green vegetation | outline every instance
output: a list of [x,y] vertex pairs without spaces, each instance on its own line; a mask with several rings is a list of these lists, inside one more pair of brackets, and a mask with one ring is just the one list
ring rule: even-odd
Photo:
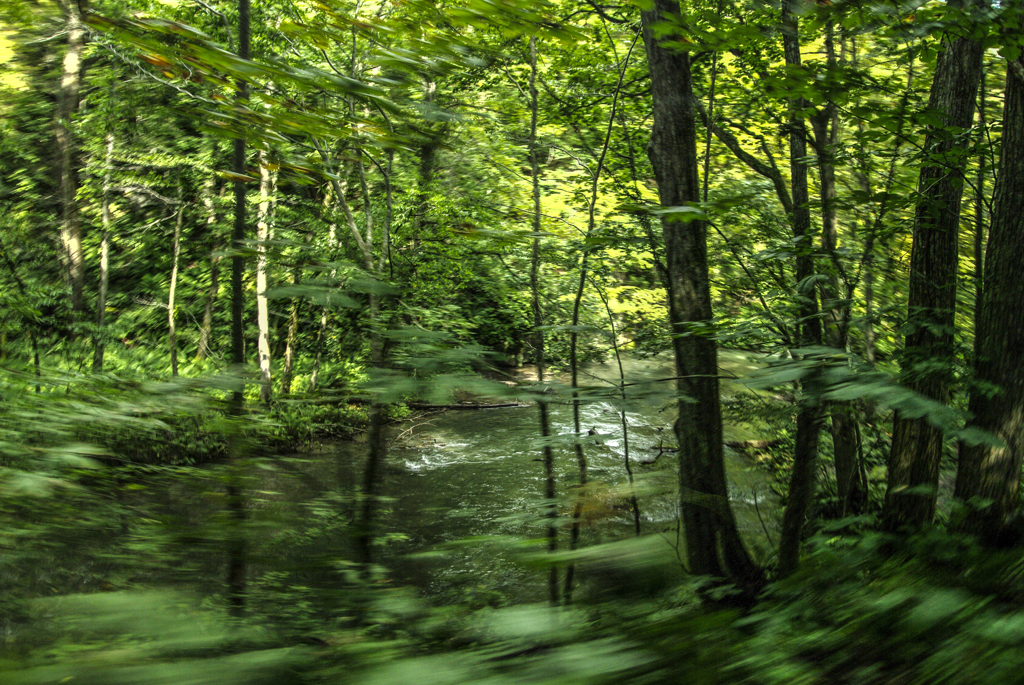
[[1021,0],[778,0],[641,0],[616,6],[591,2],[304,0],[15,0],[0,7],[0,681],[19,683],[649,682],[770,683],[1004,683],[1024,681],[1024,528],[1019,493],[1024,445],[1024,53]]

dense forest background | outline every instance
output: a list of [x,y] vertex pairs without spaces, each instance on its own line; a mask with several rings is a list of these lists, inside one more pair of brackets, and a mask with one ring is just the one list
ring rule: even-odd
[[[613,682],[1019,682],[1024,672],[1024,521],[1018,511],[1024,437],[1024,161],[1024,5],[1016,0],[590,2],[266,0],[14,0],[0,9],[0,627],[0,670],[17,682]],[[385,552],[403,533],[383,528],[390,450],[425,411],[535,411],[537,500],[519,541],[506,541],[546,593],[544,606],[479,585],[461,597],[423,597],[392,579]],[[276,472],[338,440],[356,440],[351,478],[297,524],[262,518],[261,472]],[[737,525],[726,456],[771,476],[779,503],[761,522],[771,552],[762,554]],[[611,488],[587,464],[605,440],[580,415],[598,401],[615,410],[627,481]],[[630,414],[639,402],[662,402],[656,456],[630,454]],[[672,552],[671,572],[652,548],[587,538],[593,520],[618,518]],[[672,525],[654,526],[641,514],[655,492],[641,465],[671,473]],[[623,361],[672,358],[671,377],[636,383]],[[310,569],[279,560],[330,538],[342,541]],[[162,511],[196,490],[195,519],[171,521]],[[723,350],[751,361],[740,378],[720,364]],[[607,361],[618,378],[596,384],[587,366]],[[555,408],[572,411],[572,430],[552,428]]]

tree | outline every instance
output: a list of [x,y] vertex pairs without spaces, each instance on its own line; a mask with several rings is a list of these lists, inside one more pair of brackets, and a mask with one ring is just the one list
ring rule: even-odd
[[[807,172],[807,136],[803,112],[809,105],[801,96],[789,100],[789,139],[792,206],[792,229],[796,254],[795,272],[801,346],[806,349],[821,345],[822,337],[814,279],[815,273]],[[779,571],[782,576],[791,573],[798,567],[803,526],[813,493],[821,416],[818,398],[804,391],[798,401],[793,467],[779,545]],[[781,19],[785,60],[788,71],[799,73],[801,65],[801,52],[798,19],[794,11],[795,0],[783,0]],[[826,141],[819,140],[818,145],[827,145]]]
[[60,232],[64,262],[70,287],[70,308],[76,313],[84,311],[84,289],[85,273],[84,256],[82,250],[82,232],[77,198],[78,182],[74,120],[78,107],[84,64],[83,59],[87,30],[82,20],[82,8],[79,0],[60,0],[66,21],[67,45],[64,55],[54,123],[56,142],[58,186],[61,211]]
[[[532,246],[530,275],[531,307],[533,313],[535,360],[539,385],[543,386],[545,379],[544,333],[543,329],[544,319],[541,305],[540,286],[541,256],[541,202],[539,154],[537,140],[537,132],[539,108],[536,83],[537,73],[537,36],[532,36],[529,41],[529,61],[530,67],[529,90],[530,125],[529,136],[529,154],[533,208],[531,223],[534,235]],[[554,454],[551,442],[551,426],[548,410],[548,399],[541,396],[537,403],[538,407],[545,479],[545,498],[551,502],[547,506],[546,516],[550,521],[546,529],[547,551],[554,552],[557,547],[557,531],[553,521],[557,517],[554,463]],[[548,573],[548,600],[553,606],[559,603],[558,569],[553,563]]]
[[268,244],[270,240],[276,179],[276,173],[269,168],[270,162],[265,152],[261,151],[259,158],[260,168],[260,194],[257,237],[256,295],[257,299],[259,368],[260,372],[260,398],[262,402],[269,403],[272,395],[271,361],[268,300],[267,295],[268,280],[267,269],[267,258]]
[[[229,414],[237,417],[242,414],[244,398],[244,330],[243,326],[244,298],[243,280],[245,240],[247,225],[246,188],[247,179],[245,139],[240,132],[233,145],[234,201],[234,219],[231,240],[231,370],[235,377],[235,387],[229,400]],[[239,467],[235,464],[230,464],[226,489],[227,503],[233,525],[229,535],[227,554],[227,595],[231,614],[240,616],[245,612],[247,576],[247,543],[243,527],[246,517],[244,495]],[[242,60],[250,60],[250,0],[238,0],[238,57]],[[246,82],[239,78],[236,83],[236,99],[239,106],[247,106],[248,90]],[[236,463],[239,457],[240,437],[235,433],[232,458]]]
[[[907,312],[907,334],[900,364],[905,385],[929,398],[947,404],[956,361],[954,342],[960,208],[967,157],[962,153],[961,136],[971,127],[982,66],[982,44],[976,35],[980,12],[989,6],[988,0],[950,0],[948,21],[931,89],[928,107],[941,121],[928,127],[916,199]],[[894,422],[888,481],[883,517],[885,527],[892,530],[905,526],[915,527],[930,522],[934,514],[944,436],[943,431],[923,418],[909,418],[897,413]]]
[[177,201],[178,207],[176,212],[174,229],[172,241],[172,261],[167,305],[168,311],[168,344],[171,367],[171,373],[173,377],[178,377],[178,357],[176,311],[176,294],[178,281],[179,263],[181,248],[181,234],[185,210],[184,195],[180,179]]
[[707,256],[706,225],[695,206],[700,200],[692,78],[689,53],[678,48],[683,25],[677,1],[655,0],[652,8],[641,13],[643,36],[649,64],[654,120],[648,154],[657,179],[660,202],[668,210],[662,219],[677,383],[679,415],[674,427],[679,447],[679,487],[689,572],[700,575],[730,575],[744,584],[757,583],[760,573],[741,542],[729,503],[725,477],[716,342],[707,334],[712,317]]
[[[1024,59],[1008,59],[1004,102],[1002,147],[984,266],[984,285],[980,310],[977,314],[975,376],[970,395],[971,426],[989,432],[1003,442],[980,441],[960,444],[955,496],[975,509],[960,526],[968,531],[996,536],[1018,504],[1022,461],[1024,457],[1024,319],[1024,282],[1020,277],[1020,266],[1024,261]],[[1010,55],[1020,53],[1019,43],[1011,47]],[[1019,11],[1023,6],[1018,2],[1009,5]]]

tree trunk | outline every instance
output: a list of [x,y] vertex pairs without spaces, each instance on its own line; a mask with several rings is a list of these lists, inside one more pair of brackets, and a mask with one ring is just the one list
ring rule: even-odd
[[275,174],[269,169],[265,152],[260,152],[260,196],[257,232],[257,252],[256,285],[258,331],[258,349],[260,376],[260,400],[264,403],[270,403],[272,384],[268,302],[266,293],[267,289],[267,244],[270,238],[270,227],[275,187]]
[[[681,509],[684,523],[689,571],[699,575],[723,575],[723,565],[733,579],[749,587],[761,583],[761,571],[753,562],[742,543],[729,505],[724,464],[716,342],[707,336],[695,334],[691,327],[710,328],[712,319],[705,222],[699,219],[689,220],[667,213],[662,219],[669,285],[668,292],[676,368],[679,417],[674,425],[679,447]],[[679,15],[679,4],[673,0],[655,0],[652,9],[641,12],[643,35],[649,62],[654,123],[648,152],[658,185],[660,203],[665,207],[692,206],[700,200],[695,119],[689,54],[656,41],[652,25],[662,20],[663,15]]]
[[[928,159],[921,168],[915,214],[908,303],[908,329],[901,364],[904,385],[932,399],[946,404],[956,365],[954,341],[960,208],[966,160],[957,131],[971,127],[982,66],[982,44],[970,37],[970,26],[957,30],[963,35],[946,34],[938,59],[928,107],[943,114],[943,126],[928,128],[923,149],[929,151]],[[884,528],[891,531],[904,527],[916,527],[931,521],[934,516],[943,443],[943,431],[921,418],[905,418],[897,412],[894,422],[887,492],[882,516]],[[948,8],[974,10],[988,6],[988,0],[949,0]]]
[[[536,137],[538,120],[538,92],[536,87],[537,65],[537,37],[531,37],[529,42],[530,58],[530,71],[529,88],[531,117],[530,122],[529,145],[533,206],[532,227],[534,235],[532,250],[530,277],[534,331],[535,362],[540,386],[544,384],[545,361],[543,323],[543,314],[541,306],[539,281],[541,262],[541,208],[539,174],[539,163]],[[553,450],[550,441],[551,431],[547,400],[541,397],[538,401],[545,483],[545,497],[549,502],[544,516],[550,520],[546,529],[547,551],[554,552],[557,547],[557,534],[554,522],[557,516]],[[558,568],[551,564],[548,576],[548,586],[549,604],[556,605],[559,600]]]
[[[41,359],[38,341],[37,330],[39,323],[34,318],[24,317],[23,319],[27,335],[29,339],[33,354],[34,370],[37,381],[34,389],[37,394],[41,393],[41,386],[39,381],[41,377]],[[23,300],[27,300],[28,290],[24,281],[20,276],[14,263],[1,240],[0,242],[0,255],[11,275]]]
[[[294,374],[295,351],[298,343],[298,331],[301,300],[297,297],[292,299],[290,310],[281,380],[281,394],[286,397],[291,394],[291,387]],[[301,273],[300,268],[296,267],[293,274],[293,284],[297,286],[301,281]]]
[[111,215],[110,208],[110,196],[112,169],[115,140],[112,133],[108,133],[104,177],[101,204],[101,219],[102,231],[100,257],[100,279],[96,315],[96,332],[94,340],[94,355],[92,369],[94,373],[101,373],[103,369],[106,337],[105,320],[109,279],[109,259]]
[[[825,325],[825,343],[840,353],[847,351],[849,335],[849,302],[844,302],[841,279],[842,271],[837,253],[838,243],[838,220],[835,163],[835,152],[838,139],[838,119],[835,105],[830,102],[814,117],[815,143],[819,174],[822,211],[822,225],[821,248],[826,258],[825,279],[822,283],[822,307],[826,310]],[[856,411],[852,402],[829,402],[827,407],[831,420],[831,432],[839,508],[838,516],[859,512],[866,501],[866,493],[860,488],[859,469],[859,449]],[[825,46],[829,68],[837,68],[834,41],[834,28],[830,20],[826,25]]]
[[179,184],[178,200],[179,204],[176,219],[173,237],[172,254],[172,263],[168,299],[168,342],[172,377],[178,377],[178,355],[176,339],[176,323],[175,300],[179,266],[181,232],[185,207],[183,199],[183,192]]
[[624,466],[630,488],[630,503],[634,521],[634,530],[637,537],[641,536],[641,516],[630,459],[629,433],[628,429],[626,381],[618,340],[618,333],[608,297],[598,284],[594,284],[605,308],[609,323],[614,354],[618,370],[619,380],[619,397],[622,404],[619,412],[620,422],[623,438],[623,452]]
[[[789,101],[789,138],[792,204],[792,225],[796,252],[796,272],[798,308],[800,315],[800,343],[802,347],[820,346],[822,342],[816,291],[813,282],[815,271],[807,173],[806,127],[802,112],[809,104],[800,97]],[[808,395],[805,384],[798,405],[793,466],[789,485],[788,500],[783,516],[779,548],[779,572],[783,577],[793,572],[798,566],[804,524],[814,491],[821,413],[818,398]],[[798,20],[792,10],[796,0],[784,0],[782,7],[782,28],[786,66],[797,70],[801,65],[800,42]],[[825,208],[834,211],[834,201]]]
[[976,383],[971,392],[969,406],[973,418],[970,425],[992,433],[1006,444],[999,446],[984,444],[960,444],[955,496],[966,502],[975,497],[990,501],[992,505],[970,513],[962,526],[965,530],[996,536],[1018,504],[1024,440],[1024,280],[1020,276],[1020,266],[1024,261],[1024,60],[1018,59],[1008,64],[1004,103],[1002,147],[998,177],[995,182],[993,207],[985,256],[983,300],[976,326]]
[[[430,207],[430,189],[433,182],[437,161],[437,151],[441,141],[441,133],[428,123],[424,122],[425,126],[418,133],[424,138],[418,148],[419,163],[418,168],[419,175],[413,219],[412,234],[414,249],[419,250]],[[423,101],[425,107],[433,107],[438,85],[431,80],[424,84]]]
[[[974,205],[974,264],[973,276],[975,288],[975,302],[974,311],[976,324],[983,307],[983,295],[984,287],[983,270],[984,266],[983,253],[985,245],[985,200],[986,156],[983,152],[978,155],[978,166],[976,175]],[[978,142],[979,146],[983,145],[986,134],[986,122],[985,103],[986,99],[985,76],[983,67],[979,87],[978,122]],[[975,329],[975,352],[977,352],[978,335]]]
[[222,255],[211,255],[210,262],[210,284],[207,294],[200,334],[199,346],[196,359],[200,360],[209,357],[211,353],[210,340],[211,336],[214,305],[219,288],[219,266]]
[[[219,263],[222,257],[211,253],[210,264],[210,286],[208,290],[200,332],[200,336],[196,358],[197,361],[209,357],[211,353],[210,344],[214,303],[219,287]],[[216,235],[217,210],[215,198],[216,180],[212,173],[204,184],[203,193],[203,204],[207,213],[206,225],[207,235],[212,236]],[[218,149],[214,144],[213,156],[216,157]]]
[[76,150],[73,129],[73,117],[77,111],[83,66],[83,55],[86,39],[86,30],[77,0],[62,0],[62,5],[66,13],[67,45],[62,64],[62,74],[58,93],[55,126],[58,169],[58,190],[61,208],[60,232],[64,261],[71,293],[71,310],[77,314],[84,311],[84,266],[80,217],[76,196],[78,187],[75,158]]
[[[227,596],[230,613],[237,618],[244,614],[246,601],[247,555],[245,496],[242,480],[242,467],[238,462],[241,456],[241,432],[237,430],[232,434],[231,461],[228,466],[227,502],[231,523],[228,533],[227,556]],[[235,387],[229,401],[229,414],[239,419],[242,413],[244,400],[244,362],[245,356],[243,328],[244,293],[243,288],[245,235],[246,231],[246,189],[244,181],[236,180],[234,186],[234,219],[232,235],[231,310],[231,372],[234,376]],[[250,56],[250,0],[238,0],[239,16],[239,58],[247,61]],[[233,171],[238,179],[246,175],[245,139],[235,138],[233,154]],[[238,102],[245,103],[248,98],[246,83],[240,79],[236,84]]]
[[[578,285],[574,301],[570,334],[570,365],[574,432],[576,437],[574,447],[579,477],[579,489],[573,511],[573,521],[570,531],[570,549],[576,549],[579,540],[580,522],[584,501],[584,488],[587,482],[587,462],[581,441],[582,433],[579,400],[578,365],[578,338],[581,308],[588,271],[589,252],[585,248],[582,252]],[[626,71],[632,54],[641,34],[638,32],[631,43],[628,51],[621,63],[603,143],[591,181],[591,189],[588,207],[588,222],[585,240],[590,238],[596,227],[596,210],[599,183],[609,148],[616,117],[620,111],[618,106]],[[619,367],[623,406],[621,415],[625,449],[625,466],[631,485],[633,480],[629,458],[628,435],[625,411],[625,381],[620,362]],[[571,603],[575,569],[574,563],[567,566],[563,595],[565,603]],[[630,500],[633,507],[636,533],[640,533],[640,517],[635,492]],[[607,300],[601,294],[607,308],[614,338],[615,335],[614,322]],[[618,360],[618,346],[616,342],[615,351]],[[631,170],[635,171],[635,166],[631,166]]]

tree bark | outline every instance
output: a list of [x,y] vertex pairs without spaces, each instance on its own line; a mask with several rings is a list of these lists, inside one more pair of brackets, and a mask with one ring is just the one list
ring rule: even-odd
[[[807,173],[806,127],[802,112],[809,104],[801,98],[792,98],[789,103],[789,137],[792,207],[792,224],[796,254],[796,293],[800,318],[800,345],[805,348],[822,345],[822,337],[816,292],[813,282],[815,271]],[[799,554],[805,520],[813,496],[821,418],[819,400],[808,393],[804,384],[798,406],[793,466],[789,485],[788,498],[782,521],[779,549],[779,574],[786,577],[799,566]],[[798,20],[792,10],[796,0],[784,0],[782,7],[782,30],[786,66],[792,71],[801,67],[800,42]]]
[[[227,502],[231,523],[228,533],[227,556],[227,596],[230,614],[239,618],[245,613],[247,568],[247,542],[245,534],[246,509],[241,466],[238,462],[241,456],[241,436],[236,429],[232,437],[231,462],[228,466]],[[231,310],[231,371],[235,376],[235,387],[229,401],[229,414],[237,418],[242,414],[244,399],[244,351],[243,323],[244,293],[243,289],[244,259],[243,254],[246,229],[246,189],[244,181],[236,180],[234,186],[234,219],[232,235]],[[250,0],[238,0],[239,16],[239,57],[243,60],[250,59]],[[239,180],[246,176],[245,138],[235,138],[233,153],[233,171]],[[237,98],[243,105],[248,98],[247,84],[240,79],[236,82]]]
[[[929,98],[929,109],[942,113],[943,125],[927,130],[924,147],[929,155],[920,172],[913,236],[908,304],[908,330],[900,364],[904,385],[932,399],[947,403],[956,364],[954,342],[960,208],[966,162],[957,131],[971,127],[982,66],[982,44],[970,37],[970,27],[961,27],[957,36],[952,31],[944,37]],[[917,527],[931,521],[934,516],[943,443],[943,431],[922,418],[905,418],[897,412],[894,423],[887,492],[882,516],[884,529],[892,531],[905,527]],[[988,0],[949,0],[947,8],[973,11],[988,6]]]
[[[983,152],[978,155],[978,164],[974,192],[974,264],[973,276],[975,288],[975,304],[974,308],[976,325],[983,307],[983,297],[984,285],[983,272],[984,266],[983,253],[985,245],[985,200],[986,156]],[[978,142],[979,146],[983,144],[986,136],[986,116],[985,107],[986,95],[984,67],[980,78],[979,89],[978,120]],[[978,335],[975,329],[975,352],[977,352]]]
[[[530,76],[529,80],[530,112],[529,154],[531,173],[533,207],[532,228],[534,235],[532,250],[530,277],[534,331],[534,348],[539,386],[544,384],[545,361],[543,323],[543,315],[540,299],[541,240],[541,203],[539,177],[539,164],[537,143],[538,107],[538,92],[536,87],[537,67],[537,41],[535,36],[530,38],[529,49]],[[549,521],[546,529],[547,551],[554,552],[557,547],[557,533],[554,522],[557,516],[553,450],[550,443],[551,431],[547,400],[541,397],[538,401],[545,483],[545,497],[550,503],[546,505],[545,516]],[[552,564],[548,574],[548,598],[550,604],[555,605],[559,602],[558,568]]]
[[[211,254],[210,261],[210,283],[204,308],[204,313],[200,331],[200,336],[196,358],[197,361],[209,357],[211,353],[210,344],[210,338],[212,329],[213,307],[219,287],[219,262],[223,258],[219,255]],[[202,196],[207,218],[206,223],[207,235],[215,237],[215,229],[217,221],[217,209],[215,197],[216,181],[215,176],[211,174],[204,184]],[[218,151],[218,146],[214,144],[212,157],[216,158]],[[216,246],[216,237],[213,242]]]
[[[711,326],[712,319],[705,222],[699,219],[687,220],[668,213],[662,219],[677,381],[679,417],[674,425],[679,447],[680,502],[684,525],[689,569],[693,574],[721,576],[726,570],[734,580],[749,587],[761,583],[761,571],[752,561],[739,536],[729,502],[725,475],[716,342],[709,337],[695,332]],[[700,200],[695,115],[689,54],[662,43],[651,25],[679,15],[679,4],[673,0],[654,0],[652,9],[641,12],[643,35],[649,63],[654,123],[648,152],[658,185],[660,203],[665,207],[692,206]]]
[[62,64],[62,73],[57,99],[56,117],[54,121],[58,163],[58,190],[61,208],[60,234],[64,261],[71,293],[71,310],[77,314],[84,311],[84,262],[82,248],[82,232],[77,197],[78,183],[75,160],[76,146],[73,128],[73,118],[78,109],[79,93],[81,87],[86,30],[78,0],[62,0],[61,4],[66,14],[67,45]]
[[985,255],[982,307],[977,319],[975,375],[977,383],[970,393],[969,409],[973,417],[970,425],[987,431],[1005,442],[1001,447],[988,444],[960,444],[955,496],[965,502],[977,497],[992,503],[986,507],[978,502],[961,526],[964,530],[996,536],[1018,504],[1024,440],[1024,280],[1020,276],[1020,266],[1024,261],[1024,60],[1018,59],[1008,64],[1004,103],[1002,143],[999,171],[995,184],[988,243]]
[[172,250],[172,262],[168,298],[168,343],[172,377],[178,377],[178,354],[176,338],[176,314],[175,310],[176,304],[175,300],[179,266],[180,247],[184,210],[183,191],[179,184],[178,200],[179,204],[174,228]]
[[[579,477],[579,490],[573,510],[573,521],[570,531],[570,549],[576,549],[579,540],[580,522],[584,501],[584,488],[587,482],[587,462],[581,441],[582,433],[579,400],[578,365],[578,338],[581,308],[588,272],[589,252],[584,245],[581,260],[578,285],[574,301],[570,334],[570,365],[574,432],[576,437],[574,447]],[[609,114],[604,140],[591,181],[591,190],[588,205],[588,222],[585,240],[590,238],[596,227],[596,210],[599,183],[609,148],[616,118],[620,111],[618,106],[626,71],[635,47],[641,36],[639,31],[631,43],[628,51],[621,63]],[[623,406],[621,414],[625,449],[625,467],[632,486],[633,479],[629,458],[628,435],[625,411],[625,382],[620,361],[619,367]],[[570,564],[566,570],[563,596],[566,603],[571,603],[573,585],[575,573],[575,564]],[[631,498],[637,536],[640,531],[640,516],[635,491]],[[614,338],[615,334],[614,321],[607,301],[602,293],[601,298],[605,303]],[[617,341],[615,347],[616,358],[619,359]]]
[[[837,253],[839,239],[835,163],[835,152],[838,141],[838,120],[836,106],[829,101],[813,119],[815,150],[818,163],[822,221],[821,249],[826,259],[824,269],[826,278],[822,283],[822,306],[825,310],[825,343],[842,354],[847,350],[849,337],[850,302],[843,300],[842,270]],[[840,517],[859,512],[866,503],[866,494],[860,486],[859,469],[859,447],[856,410],[852,402],[829,402],[827,407],[830,418],[835,473]],[[833,24],[830,20],[826,26],[825,44],[828,66],[834,70],[838,65],[835,52]]]
[[[294,374],[295,352],[298,342],[298,331],[301,300],[297,297],[292,299],[290,310],[281,380],[281,395],[288,397],[291,393],[291,387]],[[293,285],[299,285],[301,281],[301,272],[299,267],[295,267],[293,275]]]
[[108,132],[104,176],[101,203],[101,221],[102,229],[100,259],[100,279],[96,315],[96,332],[94,340],[94,355],[92,369],[94,373],[102,373],[105,351],[106,333],[105,326],[109,276],[110,228],[111,224],[110,197],[113,156],[115,145],[115,139],[113,133]]
[[273,195],[275,191],[275,174],[269,169],[266,154],[260,151],[260,197],[257,230],[257,242],[256,291],[258,330],[258,351],[260,375],[260,400],[265,404],[271,401],[272,382],[268,300],[267,299],[267,244],[270,238],[270,228],[273,203]]

